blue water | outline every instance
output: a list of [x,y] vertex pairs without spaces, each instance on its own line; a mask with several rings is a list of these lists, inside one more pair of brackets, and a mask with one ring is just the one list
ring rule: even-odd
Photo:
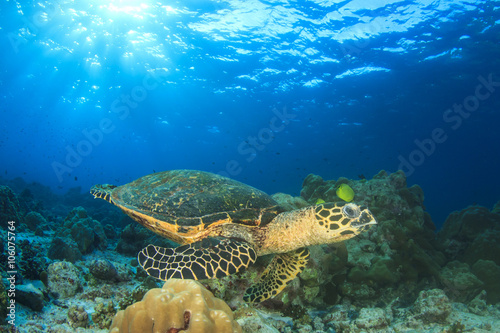
[[222,173],[271,193],[280,192],[299,195],[303,179],[312,172],[326,179],[371,177],[383,169],[393,173],[400,167],[408,173],[408,184],[418,184],[425,190],[425,205],[438,226],[450,212],[476,203],[490,207],[500,199],[498,171],[500,167],[500,1],[425,1],[355,0],[271,1],[243,0],[218,1],[198,0],[169,2],[139,1],[60,1],[8,1],[0,5],[0,142],[1,176],[40,182],[61,193],[79,185],[84,192],[94,183],[125,183],[151,172],[180,168],[190,168]]

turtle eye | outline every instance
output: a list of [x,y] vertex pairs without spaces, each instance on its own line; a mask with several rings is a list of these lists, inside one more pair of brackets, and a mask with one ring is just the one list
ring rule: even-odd
[[359,209],[353,204],[348,204],[343,207],[343,213],[349,217],[350,218],[356,218],[359,214]]

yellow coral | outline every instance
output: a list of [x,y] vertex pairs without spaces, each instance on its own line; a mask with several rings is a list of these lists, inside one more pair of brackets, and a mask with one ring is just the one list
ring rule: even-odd
[[241,326],[233,319],[233,313],[225,302],[217,298],[200,283],[193,280],[169,279],[162,288],[155,288],[148,291],[142,300],[129,306],[124,310],[118,312],[115,317],[111,326],[110,333],[131,333],[187,332],[213,333],[236,332],[242,332]]

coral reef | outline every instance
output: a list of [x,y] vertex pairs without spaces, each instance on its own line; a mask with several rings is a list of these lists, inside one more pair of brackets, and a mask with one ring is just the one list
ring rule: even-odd
[[[499,310],[486,306],[485,301],[479,297],[470,302],[468,310],[463,304],[451,302],[441,289],[422,290],[413,304],[402,305],[400,300],[396,299],[385,307],[364,307],[360,309],[348,304],[337,305],[330,309],[325,315],[321,316],[321,323],[316,317],[312,322],[315,328],[323,327],[324,331],[329,332],[333,331],[342,332],[459,332],[469,331],[482,332],[491,331],[495,327],[500,328],[500,320],[494,318],[500,314]],[[470,309],[478,311],[481,315],[472,315]]]
[[492,209],[491,212],[496,214],[500,214],[500,200],[498,201],[497,202]]
[[88,262],[87,265],[91,274],[97,279],[105,281],[109,283],[113,282],[117,282],[130,281],[133,275],[130,266],[128,265],[118,263],[114,263],[108,260],[102,259],[96,259]]
[[489,211],[487,208],[479,206],[472,206],[462,210],[451,213],[446,220],[441,230],[438,232],[437,237],[442,245],[442,250],[446,253],[450,260],[455,260],[466,261],[470,266],[480,259],[495,261],[496,265],[500,265],[500,257],[496,255],[500,250],[500,215]]
[[[396,331],[474,332],[500,331],[500,263],[497,255],[500,251],[500,200],[491,211],[484,207],[472,206],[450,214],[443,227],[437,234],[431,218],[425,211],[423,190],[417,185],[408,187],[403,172],[389,173],[382,171],[370,179],[353,180],[341,177],[335,180],[324,180],[318,175],[307,175],[299,198],[278,192],[272,196],[285,211],[316,204],[317,200],[341,201],[336,191],[343,183],[354,190],[354,203],[368,205],[379,223],[367,232],[346,242],[310,247],[311,258],[306,268],[279,296],[259,304],[244,305],[242,296],[246,288],[257,278],[273,256],[262,256],[248,270],[224,278],[202,281],[208,292],[193,281],[181,281],[184,286],[158,288],[160,281],[147,276],[137,263],[137,252],[150,243],[161,246],[176,246],[129,219],[118,210],[74,189],[65,196],[50,195],[47,188],[15,181],[0,187],[0,218],[19,221],[16,225],[17,264],[16,317],[20,332],[107,332],[115,317],[115,332],[133,318],[139,327],[154,318],[156,323],[169,322],[164,331],[195,331],[198,325],[226,325],[228,331],[240,331],[237,321],[244,332],[302,333],[363,332]],[[0,331],[11,329],[5,323],[8,298],[4,279],[0,283]],[[2,274],[6,277],[7,257],[5,249],[0,255]],[[7,232],[0,227],[0,250],[6,247]],[[237,309],[232,317],[230,308]]]
[[54,295],[64,298],[74,296],[81,287],[78,269],[74,265],[69,262],[62,261],[57,261],[48,266],[48,287],[50,292]]
[[237,322],[233,320],[232,310],[221,300],[216,298],[197,281],[189,280],[169,279],[162,288],[151,289],[145,296],[143,300],[130,306],[125,310],[119,311],[113,321],[110,332],[119,332],[123,333],[130,332],[156,332],[160,331],[171,332],[177,332],[181,330],[187,332],[241,332],[241,328]]
[[[342,184],[347,184],[354,190],[356,203],[367,205],[377,218],[378,225],[362,235],[345,242],[346,250],[334,253],[331,246],[322,246],[320,251],[312,252],[311,266],[320,272],[314,284],[320,288],[315,294],[322,295],[324,304],[334,304],[342,299],[356,304],[375,305],[380,302],[388,303],[395,297],[401,296],[408,297],[408,301],[415,300],[419,291],[417,285],[434,281],[439,275],[440,269],[446,262],[444,255],[438,250],[434,238],[434,225],[430,217],[423,209],[423,190],[415,185],[407,189],[404,173],[398,172],[391,174],[382,171],[370,180],[364,179],[357,181],[340,178],[336,181],[324,181],[320,176],[310,175],[305,178],[301,195],[312,205],[319,199],[327,201],[342,201],[336,194],[336,188]],[[301,273],[300,280],[308,279],[309,273],[303,277]],[[310,304],[302,295],[301,301]],[[318,297],[313,297],[318,307]]]
[[79,251],[83,254],[91,253],[95,249],[105,250],[107,247],[107,238],[101,224],[97,221],[88,216],[86,210],[82,207],[75,208],[69,213],[64,222],[63,228],[60,228],[56,236],[63,237],[70,237],[77,243]]
[[8,310],[7,305],[8,307],[8,301],[7,292],[5,286],[3,282],[3,279],[0,278],[0,325],[4,325],[6,321]]
[[444,322],[451,313],[451,304],[447,296],[442,290],[438,289],[433,289],[431,290],[425,290],[420,292],[418,297],[414,305],[413,310],[415,314],[415,318],[421,320],[425,323]]
[[82,327],[84,328],[88,326],[89,322],[89,318],[88,314],[82,306],[71,306],[68,311],[67,319],[70,326],[74,328]]
[[335,181],[324,181],[322,177],[318,175],[310,174],[304,179],[301,192],[301,197],[305,199],[305,200],[309,202],[314,201],[315,203],[317,199],[322,199],[326,201],[330,201],[323,198],[330,187],[335,186]]
[[106,304],[101,300],[96,300],[97,304],[94,309],[94,313],[92,313],[92,321],[101,329],[108,329],[112,323],[114,317],[116,313],[116,311],[113,303],[110,299]]
[[19,202],[15,194],[9,187],[0,185],[0,227],[4,228],[7,226],[7,222],[10,221],[22,222],[24,221]]
[[19,242],[18,248],[21,252],[21,259],[19,265],[20,270],[24,278],[31,280],[39,280],[41,272],[45,271],[47,267],[47,262],[43,253],[41,245],[30,241],[26,239]]
[[134,289],[128,292],[120,298],[118,305],[120,310],[125,310],[128,306],[133,304],[133,303],[141,301],[148,290],[144,286],[140,285],[141,286],[138,286]]
[[41,228],[47,225],[48,223],[46,219],[39,213],[34,211],[30,211],[30,212],[26,214],[24,218],[24,222],[28,227],[29,229],[33,231],[37,230],[37,228]]
[[[484,289],[487,293],[487,299],[489,303],[495,303],[500,301],[500,288],[498,282],[500,278],[500,258],[497,253],[500,253],[500,215],[480,206],[470,206],[460,211],[452,212],[446,220],[442,229],[436,234],[442,250],[450,261],[456,261],[465,262],[467,266],[462,265],[463,270],[468,270],[467,274],[474,277],[480,281],[482,285],[479,289]],[[476,287],[476,292],[468,296],[468,300],[477,295],[479,291]],[[472,281],[471,277],[468,281]]]
[[441,271],[439,277],[442,284],[446,287],[446,291],[450,296],[454,300],[463,302],[468,301],[478,294],[484,286],[484,283],[471,272],[470,266],[466,263],[455,261],[450,261]]
[[362,308],[359,313],[358,317],[354,321],[355,326],[361,329],[383,329],[388,327],[390,323],[391,317],[384,309],[378,308]]
[[26,285],[20,285],[16,286],[16,300],[20,303],[27,306],[34,311],[42,311],[44,304],[44,296],[41,290],[30,283]]
[[98,259],[90,262],[89,266],[89,270],[92,275],[98,279],[110,281],[114,281],[118,279],[118,273],[115,267],[109,260],[102,259]]
[[484,316],[488,314],[488,308],[486,300],[487,296],[486,290],[485,292],[484,290],[476,296],[473,300],[468,303],[467,307],[470,312],[475,314],[477,315]]
[[302,198],[300,197],[294,197],[288,194],[281,193],[277,193],[270,196],[280,205],[281,209],[282,208],[286,211],[288,211],[305,207],[309,205],[309,203]]
[[142,227],[136,223],[131,223],[126,226],[123,230],[120,235],[120,239],[116,247],[116,251],[123,254],[132,255],[136,255],[143,248],[148,245],[146,240],[153,235],[152,232]]
[[487,294],[486,298],[490,304],[494,304],[500,302],[500,266],[494,262],[490,260],[485,260],[479,259],[471,268],[473,274],[475,274],[484,284],[483,288]]
[[283,315],[287,317],[290,317],[295,321],[299,323],[307,323],[311,321],[311,318],[306,308],[302,306],[294,304],[291,304],[283,310]]
[[178,245],[165,238],[160,237],[148,229],[141,226],[138,223],[134,222],[127,225],[120,234],[120,238],[116,247],[116,251],[119,253],[133,256],[136,257],[137,253],[149,244],[153,244],[164,247],[174,247]]
[[238,318],[238,322],[241,326],[243,332],[262,333],[268,333],[291,332],[290,328],[294,325],[290,318],[273,316],[274,315],[268,315],[251,307],[239,307],[235,312],[235,318]]
[[109,239],[113,239],[118,237],[118,234],[114,226],[110,224],[105,224],[104,227],[104,232],[107,238]]
[[73,263],[77,261],[82,259],[82,254],[78,248],[78,244],[71,238],[67,237],[53,237],[50,246],[48,250],[48,258],[56,260],[66,260]]

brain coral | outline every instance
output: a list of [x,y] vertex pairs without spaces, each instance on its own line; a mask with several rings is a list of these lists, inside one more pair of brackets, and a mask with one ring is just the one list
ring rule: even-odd
[[242,332],[241,327],[233,318],[232,311],[226,303],[216,297],[198,282],[193,280],[169,279],[162,288],[155,288],[148,291],[142,300],[129,306],[124,310],[118,312],[115,317],[109,333],[129,333],[168,332],[172,333],[179,332],[194,332],[207,333]]

